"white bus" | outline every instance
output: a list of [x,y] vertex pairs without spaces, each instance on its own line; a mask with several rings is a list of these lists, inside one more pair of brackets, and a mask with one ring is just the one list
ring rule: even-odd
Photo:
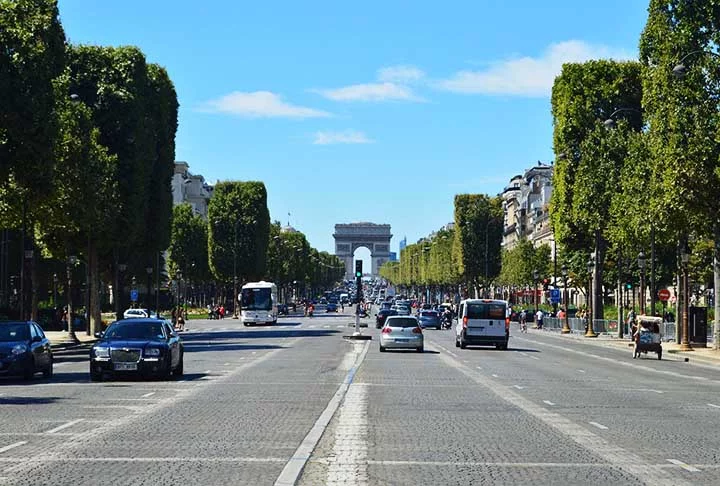
[[241,313],[241,320],[244,326],[261,323],[270,324],[276,324],[278,316],[278,299],[277,286],[270,282],[261,281],[259,282],[251,282],[243,285],[239,298]]

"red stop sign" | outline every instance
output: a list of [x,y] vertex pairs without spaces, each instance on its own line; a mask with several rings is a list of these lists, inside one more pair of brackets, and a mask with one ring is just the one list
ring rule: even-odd
[[661,301],[667,301],[670,297],[670,291],[667,289],[660,289],[658,292],[658,296]]

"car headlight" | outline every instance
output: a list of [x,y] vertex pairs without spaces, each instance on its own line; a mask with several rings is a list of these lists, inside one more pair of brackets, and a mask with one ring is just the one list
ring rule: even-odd
[[150,357],[156,357],[160,355],[160,349],[156,348],[148,348],[144,350],[144,355]]
[[93,347],[94,356],[100,358],[109,358],[110,354],[110,352],[109,348],[105,347],[95,347],[94,349]]
[[19,345],[14,346],[12,350],[12,354],[16,356],[19,355],[26,353],[28,351],[28,347],[26,345],[22,344],[17,344]]

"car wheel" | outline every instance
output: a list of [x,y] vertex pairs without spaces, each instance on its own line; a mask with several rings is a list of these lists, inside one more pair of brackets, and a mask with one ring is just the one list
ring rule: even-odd
[[173,376],[178,377],[179,377],[183,376],[184,372],[184,357],[181,353],[180,360],[177,367],[173,371]]
[[384,346],[380,345],[379,347],[379,351],[381,352],[385,352],[386,350],[386,348]]
[[95,372],[91,371],[90,374],[90,380],[94,382],[98,382],[102,381],[103,376],[101,372]]
[[424,353],[424,346],[421,346],[416,349],[416,351],[419,353]]
[[22,376],[24,380],[33,380],[36,369],[35,371],[35,363],[33,358],[29,364],[27,369],[23,371],[23,372]]
[[455,343],[455,347],[459,347],[458,348],[460,347],[460,343],[458,339],[457,338],[456,336]]
[[460,348],[462,349],[466,349],[467,345],[463,339],[461,337],[460,342]]
[[49,365],[44,371],[43,369],[43,377],[48,379],[53,377],[53,362],[51,358]]
[[250,326],[249,325],[249,323],[245,322],[242,324],[246,327]]

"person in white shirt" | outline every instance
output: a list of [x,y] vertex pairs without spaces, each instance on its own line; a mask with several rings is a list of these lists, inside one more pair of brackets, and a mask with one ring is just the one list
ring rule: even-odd
[[540,309],[539,308],[536,314],[536,319],[537,327],[538,329],[542,329],[543,325],[543,320],[544,314],[542,310]]

